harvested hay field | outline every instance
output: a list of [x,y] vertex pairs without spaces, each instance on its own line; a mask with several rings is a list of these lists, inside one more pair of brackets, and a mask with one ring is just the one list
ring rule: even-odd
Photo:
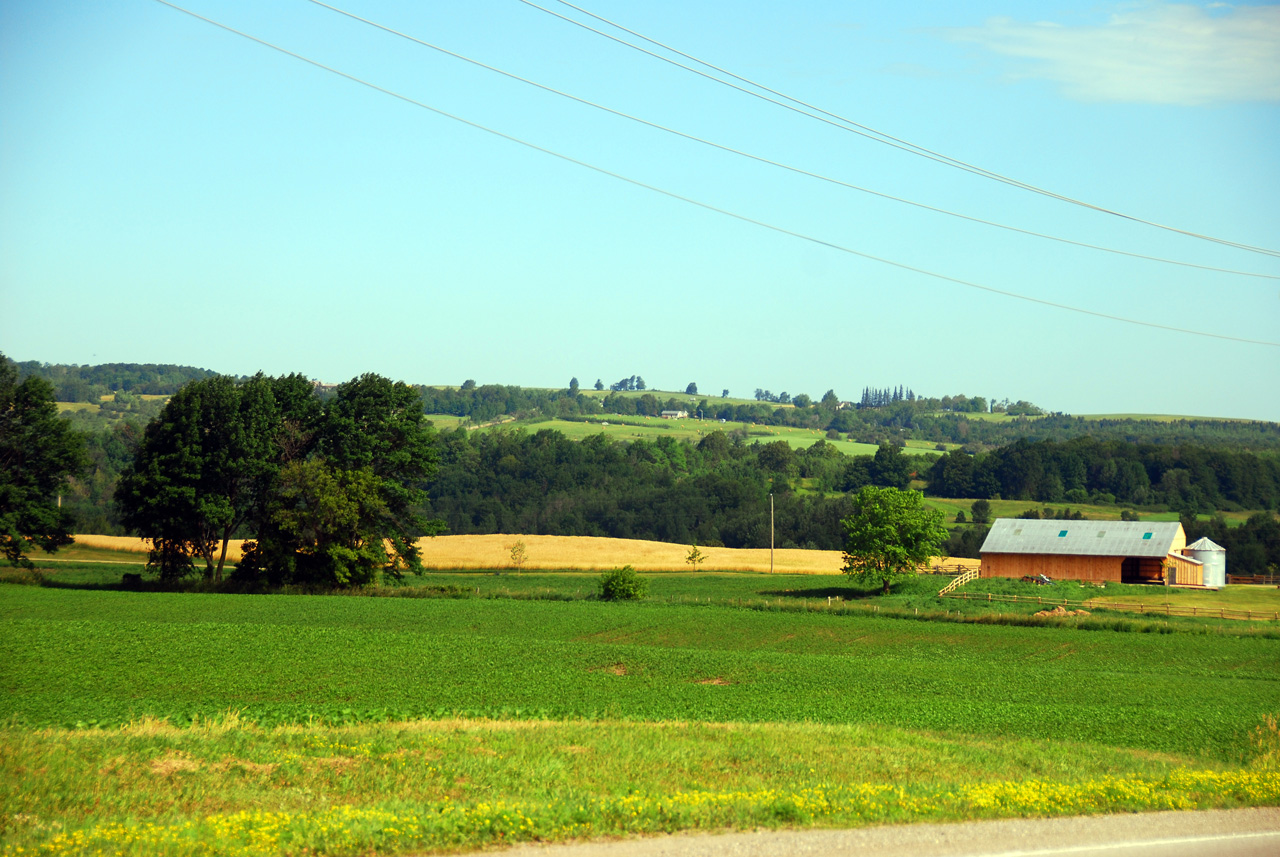
[[[516,567],[511,558],[511,548],[518,540],[525,544],[526,559],[520,567],[529,570],[579,569],[584,570],[603,570],[629,565],[640,571],[769,571],[769,550],[699,547],[706,560],[695,567],[685,562],[691,546],[652,541],[589,537],[495,534],[442,536],[419,540],[424,567],[431,570],[462,569],[508,569]],[[774,552],[774,570],[780,574],[841,574],[842,552],[789,549],[779,549]],[[91,535],[76,535],[76,546],[145,554],[150,544],[139,538]],[[242,540],[233,540],[228,546],[228,561],[237,562],[242,557]],[[975,564],[976,560],[940,559],[939,564]]]
[[[514,568],[510,547],[518,541],[524,542],[527,558],[521,567],[525,569],[568,569],[601,570],[630,565],[640,571],[689,571],[695,569],[686,562],[691,546],[650,541],[604,538],[498,534],[446,536],[420,540],[424,565],[430,569],[479,568]],[[707,558],[695,568],[700,571],[769,571],[769,553],[768,549],[737,549],[700,547],[699,551]],[[778,573],[801,574],[838,574],[842,564],[840,551],[775,550],[774,567]]]
[[[149,553],[151,543],[140,538],[83,534],[76,534],[73,548],[65,549],[59,553],[69,558],[74,558],[74,547],[81,547],[132,553]],[[228,544],[227,561],[234,562],[241,560],[243,540],[233,540]]]

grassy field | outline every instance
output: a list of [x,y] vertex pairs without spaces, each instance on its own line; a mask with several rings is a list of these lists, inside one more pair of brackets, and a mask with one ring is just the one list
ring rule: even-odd
[[[130,592],[0,585],[0,837],[6,854],[391,854],[687,829],[839,825],[1280,803],[1280,736],[1268,716],[1280,710],[1280,640],[1246,635],[1112,633],[1056,625],[1026,627],[928,622],[840,612],[740,609],[726,602],[736,591],[782,600],[830,583],[805,576],[655,574],[653,599],[639,604],[497,598],[383,598]],[[503,585],[581,587],[591,575],[431,574],[420,585],[455,590]]]
[[[1028,500],[989,500],[990,516],[993,520],[999,517],[1017,517],[1026,511],[1034,509],[1043,514],[1047,508],[1055,515],[1067,508],[1074,512],[1078,511],[1088,520],[1119,520],[1122,510],[1136,511],[1140,521],[1175,522],[1180,520],[1178,512],[1134,510],[1123,505],[1104,505],[1078,504],[1062,502],[1049,504]],[[942,510],[949,526],[953,523],[957,513],[962,511],[971,522],[971,509],[975,499],[925,497],[925,505]],[[1197,515],[1199,520],[1206,521],[1217,516],[1223,517],[1229,527],[1239,526],[1259,510],[1217,512]]]
[[1116,413],[1114,414],[1091,414],[1077,415],[1086,420],[1125,420],[1167,422],[1203,420],[1222,421],[1248,421],[1247,419],[1226,417],[1181,415],[1124,413]]
[[[766,443],[782,439],[795,449],[805,449],[820,440],[825,440],[846,455],[873,455],[879,447],[873,444],[827,439],[823,431],[800,428],[690,419],[668,420],[657,417],[604,415],[589,421],[548,420],[508,421],[503,426],[523,428],[530,432],[546,429],[556,430],[574,441],[600,433],[618,440],[654,439],[660,437],[669,437],[696,443],[712,431],[746,431],[749,442]],[[940,453],[933,442],[906,441],[905,454],[934,457]],[[439,428],[448,424],[438,420],[454,420],[458,418],[428,416]]]
[[[616,394],[628,398],[638,398],[651,394],[663,402],[673,398],[690,404],[696,407],[697,403],[705,398],[712,407],[728,405],[736,406],[761,404],[753,398],[745,398],[733,397],[723,398],[718,395],[711,395],[711,390],[691,396],[682,391],[664,391],[649,389],[642,391],[623,391]],[[593,398],[602,399],[612,394],[610,390],[598,391],[591,389],[581,389],[582,393]],[[767,403],[774,408],[791,408],[791,404]]]

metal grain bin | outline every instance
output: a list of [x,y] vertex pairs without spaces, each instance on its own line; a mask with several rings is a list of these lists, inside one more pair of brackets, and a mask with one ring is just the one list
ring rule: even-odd
[[1226,585],[1226,549],[1205,537],[1187,546],[1180,552],[1185,556],[1200,561],[1203,565],[1203,585],[1207,587],[1221,587]]

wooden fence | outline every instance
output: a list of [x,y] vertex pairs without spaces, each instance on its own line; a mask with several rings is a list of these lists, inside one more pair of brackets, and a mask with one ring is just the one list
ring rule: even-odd
[[980,567],[973,567],[959,566],[960,573],[938,593],[941,596],[945,595],[957,588],[972,580],[977,579],[980,575]]
[[1233,585],[1239,584],[1250,585],[1276,585],[1280,586],[1280,575],[1255,575],[1251,576],[1233,575],[1228,574],[1226,583]]
[[1099,602],[1094,600],[1072,601],[1049,599],[1038,596],[1005,595],[990,593],[949,593],[944,595],[940,593],[941,597],[978,601],[1023,603],[1047,607],[1061,606],[1066,609],[1109,610],[1140,613],[1146,615],[1183,616],[1242,620],[1280,620],[1280,611],[1233,610],[1219,607],[1189,606],[1174,606],[1167,603],[1156,604],[1113,602]]

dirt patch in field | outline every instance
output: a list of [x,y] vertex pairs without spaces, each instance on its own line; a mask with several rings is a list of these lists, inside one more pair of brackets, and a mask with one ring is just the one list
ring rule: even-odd
[[618,676],[627,676],[629,672],[625,664],[618,662],[613,664],[605,666],[590,668],[587,672],[603,672]]
[[734,683],[722,677],[713,677],[704,679],[696,680],[694,683],[702,685],[727,686]]
[[204,766],[198,761],[182,754],[171,754],[151,761],[150,766],[153,775],[161,777],[167,777],[177,773],[195,771],[200,769]]
[[248,774],[261,775],[268,775],[274,772],[279,765],[275,763],[256,763],[231,757],[227,757],[211,767],[214,771],[223,772],[233,769],[239,769]]
[[342,771],[354,766],[357,762],[354,758],[343,756],[330,756],[326,757],[320,757],[310,760],[313,764],[337,771]]

